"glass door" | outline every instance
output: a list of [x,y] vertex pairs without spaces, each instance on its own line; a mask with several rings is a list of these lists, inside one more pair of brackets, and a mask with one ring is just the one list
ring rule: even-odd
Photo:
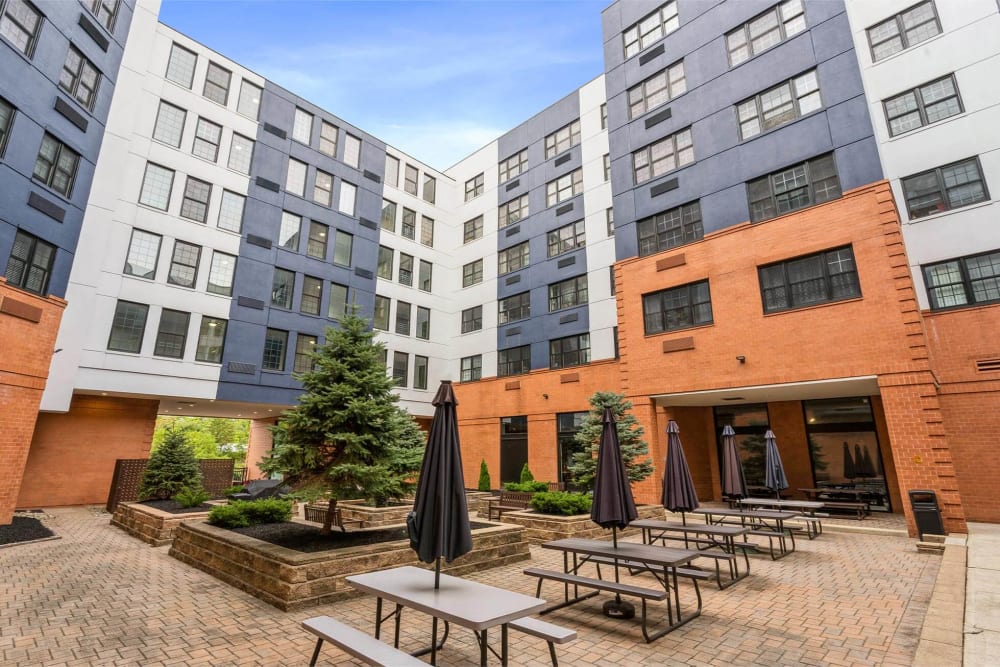
[[508,482],[519,482],[521,470],[528,459],[527,416],[501,417],[500,458],[500,466],[501,484]]

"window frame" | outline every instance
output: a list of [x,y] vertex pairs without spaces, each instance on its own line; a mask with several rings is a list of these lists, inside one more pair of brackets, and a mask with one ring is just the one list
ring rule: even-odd
[[408,387],[409,373],[409,354],[401,351],[393,351],[393,357],[392,376],[396,386],[405,388]]
[[[155,281],[158,265],[160,251],[162,247],[162,235],[137,228],[132,228],[129,245],[126,253],[125,264],[122,271],[123,275],[127,275],[142,279]],[[133,248],[137,240],[142,241],[136,237],[137,233],[145,235],[149,237],[155,237],[156,246],[155,251],[152,255],[152,269],[151,274],[144,274],[135,273],[133,269],[129,270],[133,265],[130,261],[133,256]]]
[[[265,337],[262,354],[261,368],[262,372],[270,372],[281,373],[285,372],[287,364],[288,342],[289,331],[268,327],[265,332]],[[268,364],[269,352],[269,345],[275,341],[280,341],[281,345],[280,350],[280,356],[274,355],[272,350],[271,355],[277,362],[277,366],[275,367]]]
[[[229,155],[227,159],[227,168],[242,174],[249,175],[251,170],[253,157],[256,145],[255,140],[249,138],[239,133],[234,132],[231,139]],[[245,161],[245,170],[242,168],[243,160],[233,156],[241,156],[244,149],[248,149]]]
[[320,129],[318,151],[332,158],[336,159],[339,145],[339,132],[340,128],[324,119],[320,119]]
[[[508,377],[530,373],[531,367],[531,344],[517,346],[498,350],[497,361],[497,377]],[[517,358],[509,358],[515,353],[517,353]]]
[[[238,258],[237,256],[214,249],[213,248],[212,258],[210,264],[208,281],[206,287],[206,292],[228,297],[232,297]],[[229,281],[228,289],[222,284],[213,284],[213,276],[217,274],[217,258],[223,265],[226,261],[231,260],[231,266],[228,277]]]
[[404,163],[404,192],[412,195],[416,197],[418,195],[419,181],[419,169],[416,167],[408,163]]
[[[641,300],[644,336],[652,336],[714,324],[714,315],[711,296],[710,282],[708,278],[643,294]],[[707,306],[708,315],[707,319],[698,316],[698,308]],[[650,328],[650,319],[655,315],[659,320],[659,326]],[[683,304],[670,304],[667,299],[682,297]],[[681,310],[686,316],[679,319],[673,314]],[[705,300],[697,300],[702,297],[698,292],[704,287]],[[650,311],[649,304],[656,304],[658,308]]]
[[0,125],[0,159],[4,156],[7,144],[18,110],[14,105],[2,97],[0,97],[0,107],[6,107],[6,122]]
[[416,211],[404,206],[400,218],[400,235],[405,238],[416,241],[417,215]]
[[[397,157],[386,153],[384,183],[398,189],[400,169],[400,159]],[[390,170],[390,164],[394,164],[394,165]]]
[[420,244],[430,247],[433,247],[434,239],[434,234],[435,220],[425,215],[421,214],[420,227]]
[[396,306],[396,311],[394,321],[394,332],[399,335],[411,336],[411,327],[413,311],[413,304],[397,299]]
[[[241,194],[227,189],[223,189],[220,199],[220,204],[217,219],[217,228],[227,231],[234,232],[238,234],[242,234],[243,218],[245,213],[246,197]],[[224,224],[223,219],[224,214],[229,215],[231,206],[227,206],[227,201],[231,202],[235,201],[239,201],[239,212],[238,223],[235,227],[230,225],[228,221]]]
[[[149,305],[121,299],[116,300],[116,306],[114,314],[112,318],[108,342],[106,348],[109,351],[133,354],[141,354],[142,346],[145,336],[145,332],[148,322]],[[136,312],[141,312],[141,325],[136,327],[132,327],[131,331],[139,333],[135,342],[134,349],[127,348],[122,346],[114,347],[116,327],[118,325],[120,317],[125,318],[124,314],[120,315],[119,311],[123,305],[138,307]],[[138,318],[133,318],[136,324],[138,324]]]
[[[741,25],[723,34],[729,67],[732,68],[749,61],[761,54],[785,42],[789,39],[808,30],[809,26],[807,21],[804,4],[801,0],[785,0],[756,15]],[[777,25],[763,34],[768,34],[777,29],[780,33],[777,41],[762,47],[758,50],[754,50],[753,45],[754,39],[750,32],[750,26],[773,13]],[[802,17],[802,27],[789,35],[787,25],[800,16]],[[782,11],[784,6],[798,5],[800,11],[785,19]],[[743,42],[734,49],[730,44],[730,37],[742,31]],[[745,47],[747,51],[746,57],[734,63],[733,53],[741,47]],[[756,39],[760,39],[759,35]]]
[[[167,282],[169,284],[188,289],[196,289],[203,247],[180,239],[175,239],[168,267]],[[175,277],[175,266],[192,270],[192,275],[189,286]],[[178,261],[178,253],[186,250],[186,248],[197,248],[195,255],[193,264]]]
[[484,191],[484,172],[481,172],[465,183],[465,201],[468,202],[482,195]]
[[[208,213],[211,203],[213,183],[188,175],[186,179],[181,202],[179,217],[207,225]],[[198,199],[197,195],[204,192],[204,200]],[[194,215],[200,210],[200,217]]]
[[[35,294],[43,295],[47,292],[53,268],[59,247],[21,229],[17,229],[5,269],[4,275],[7,279],[10,286]],[[18,238],[28,241],[29,247],[24,257],[15,257],[14,253],[18,246]],[[27,287],[33,276],[37,277],[37,270],[41,270],[42,275],[40,287],[37,291]],[[48,260],[46,264],[37,264],[39,248],[48,249]],[[20,280],[13,280],[12,268],[15,260],[20,264],[21,271]]]
[[[971,254],[921,265],[921,272],[930,310],[936,312],[964,308],[978,307],[991,304],[1000,303],[1000,294],[997,298],[980,300],[976,299],[976,293],[973,282],[983,282],[992,279],[994,283],[1000,284],[1000,268],[991,276],[973,280],[968,265],[968,261],[983,258],[989,258],[991,266],[995,255],[996,263],[1000,267],[1000,250],[992,250],[986,252]],[[937,267],[955,263],[960,281],[932,286],[931,271]],[[936,305],[940,298],[935,295],[934,290],[944,287],[953,287],[957,285],[961,286],[964,303],[949,305]]]
[[[286,210],[282,210],[282,214],[279,226],[279,235],[277,241],[277,247],[297,253],[301,242],[303,217]],[[288,234],[286,240],[282,241],[287,232],[291,231],[294,222],[294,233]]]
[[572,277],[549,284],[547,289],[548,299],[548,312],[552,313],[580,306],[586,305],[589,301],[589,291],[587,273]]
[[315,369],[315,361],[311,356],[319,343],[317,336],[309,334],[300,333],[296,333],[296,344],[293,356],[293,362],[292,373],[297,374],[309,372]]
[[[666,210],[643,219],[636,221],[637,247],[639,257],[645,257],[698,241],[704,237],[704,228],[699,199]],[[673,239],[678,239],[678,243],[671,243]]]
[[376,271],[377,278],[391,280],[393,275],[394,259],[394,249],[380,244],[378,248]]
[[524,269],[530,265],[530,248],[529,241],[525,241],[503,249],[497,252],[498,262],[498,276],[503,276]]
[[[772,131],[810,114],[816,113],[824,109],[820,82],[817,68],[812,68],[760,92],[753,96],[737,102],[734,107],[741,141],[747,141]],[[765,97],[787,88],[788,94],[788,102],[769,110],[764,109]],[[815,88],[800,94],[798,90],[798,82],[811,74],[815,82]],[[802,100],[817,94],[819,101],[819,105],[805,112],[802,111]],[[743,119],[740,108],[752,103],[754,107],[754,116]],[[792,109],[766,119],[766,113],[772,113],[777,109],[785,107],[789,103]],[[756,123],[757,132],[750,134],[745,133],[745,127],[752,121]],[[791,116],[786,115],[791,111]]]
[[[177,171],[151,161],[147,161],[145,168],[143,178],[140,187],[140,192],[138,198],[138,203],[156,210],[164,211],[168,211],[171,203],[173,186]],[[142,200],[146,193],[146,188],[147,180],[150,175],[150,166],[160,171],[164,174],[169,173],[169,184],[166,190],[167,197],[166,201],[162,207],[148,201]]]
[[[215,163],[218,159],[222,138],[223,130],[223,126],[208,119],[203,116],[199,116],[196,122],[194,135],[192,141],[191,154],[196,157]],[[211,141],[211,135],[202,137],[203,131],[203,126],[205,126],[209,132],[215,132],[215,141]],[[204,151],[208,147],[207,154],[198,151]]]
[[[942,33],[940,18],[933,0],[924,0],[913,5],[868,27],[865,31],[872,63],[878,63]],[[907,30],[903,20],[903,16],[924,5],[929,5],[933,17]],[[937,33],[911,43],[908,38],[908,32],[932,22],[936,25]],[[883,39],[876,43],[872,41],[872,31],[892,21],[896,24],[896,35]],[[891,41],[899,37],[901,47],[900,49],[882,57],[877,57],[875,51],[876,47]]]
[[[546,208],[558,205],[575,197],[583,193],[583,179],[582,168],[578,168],[546,183]],[[569,179],[569,187],[563,184],[564,179]],[[565,194],[568,190],[569,194]]]
[[[67,199],[71,199],[81,159],[81,155],[67,144],[46,130],[43,134],[41,144],[33,166],[31,180],[42,185],[51,191]],[[55,144],[55,152],[51,160],[43,155],[43,150],[48,139]],[[62,163],[64,153],[68,154],[72,167],[68,172]],[[57,188],[56,183],[60,175],[65,176],[65,189]],[[38,170],[40,163],[47,166],[44,178],[40,177]]]
[[432,292],[433,272],[433,263],[423,259],[420,259],[418,269],[418,279],[417,288],[421,291],[428,292],[428,293]]
[[[653,181],[676,171],[697,161],[695,155],[692,126],[688,126],[638,149],[631,154],[632,160],[633,182],[636,186]],[[668,158],[672,158],[673,166],[665,171],[655,173],[655,165],[666,162]],[[662,156],[654,157],[657,148],[668,143],[670,144],[670,152]],[[648,170],[648,176],[640,180],[640,174],[641,170]],[[681,147],[679,141],[686,135],[688,142]],[[690,154],[690,159],[682,163],[682,155]],[[640,158],[645,159],[644,163],[640,164],[636,161]]]
[[357,186],[354,184],[341,179],[340,183],[337,208],[338,212],[351,217],[355,217],[356,213],[357,199]]
[[498,325],[503,325],[527,319],[531,317],[531,307],[530,290],[522,292],[498,299]]
[[463,244],[468,244],[483,237],[484,229],[484,215],[479,215],[463,223]]
[[[153,356],[174,359],[183,359],[185,354],[189,328],[191,313],[162,307],[157,328],[157,333],[154,345]],[[176,323],[179,331],[164,331],[164,321],[167,314],[171,316],[184,316]],[[168,344],[171,347],[179,347],[179,354],[168,354],[165,348]],[[166,338],[179,339],[179,344],[176,340],[172,343],[168,343]],[[178,325],[183,321],[183,329]]]
[[551,258],[583,248],[586,244],[586,230],[584,218],[546,232],[547,258]]
[[520,175],[526,171],[528,166],[528,150],[525,148],[502,160],[498,164],[498,184],[502,184]]
[[[200,324],[195,354],[195,362],[221,364],[225,348],[225,337],[228,324],[228,320],[202,315]],[[218,327],[221,322],[221,332],[214,337],[220,339],[216,354],[212,354],[212,338],[208,335],[214,328]]]
[[[857,263],[851,244],[840,246],[761,265],[757,267],[758,279],[763,313],[767,315],[797,310],[822,305],[831,304],[863,297]],[[788,264],[805,260],[817,258],[822,257],[822,277],[826,294],[831,295],[831,275],[844,275],[853,273],[856,290],[856,294],[802,304],[792,304],[793,284],[788,277]],[[783,282],[780,288],[784,291],[787,306],[768,308],[764,284],[764,272],[781,266]],[[846,271],[836,274],[830,274],[828,255],[840,252],[844,250],[850,251],[850,257],[853,267],[853,271]],[[765,288],[771,290],[780,289],[777,287]],[[800,281],[794,284],[801,284],[809,281]]]
[[[626,102],[630,121],[641,117],[647,113],[666,104],[687,92],[686,79],[683,58],[655,73],[626,90]],[[649,88],[659,77],[663,77],[663,87],[650,92]],[[653,95],[658,95],[665,90],[665,97],[654,104],[649,103],[650,99],[660,99]],[[674,79],[672,75],[679,69],[680,73],[679,79]],[[680,81],[682,89],[675,91],[675,84]],[[638,99],[634,99],[635,93],[639,95]],[[641,110],[637,110],[637,106],[641,106]]]
[[413,389],[426,390],[428,386],[429,366],[429,357],[420,355],[414,355]]
[[289,136],[292,140],[307,146],[311,146],[311,139],[315,122],[315,115],[299,107],[295,107],[293,114],[292,130]]
[[482,304],[468,308],[462,309],[460,319],[460,332],[463,334],[481,331],[483,327],[483,309]]
[[[327,319],[339,321],[350,312],[350,293],[349,286],[334,282],[331,282],[329,286],[329,297],[327,313]],[[340,297],[341,293],[343,296],[342,300]]]
[[[104,0],[86,0],[86,5],[89,10],[97,20],[109,33],[113,34],[115,24],[120,6],[120,0]],[[107,17],[102,19],[102,12]],[[109,8],[109,4],[114,6]],[[104,8],[105,12],[101,11]]]
[[483,282],[484,258],[479,258],[463,265],[463,288],[469,287]]
[[334,185],[334,174],[318,169],[316,169],[314,181],[313,196],[312,198],[313,202],[328,208],[332,205],[332,201]]
[[344,146],[344,156],[342,162],[353,168],[358,169],[360,164],[360,160],[362,149],[362,139],[349,133],[345,133]]
[[[396,233],[396,223],[398,207],[396,203],[390,200],[383,198],[382,203],[382,208],[380,222],[381,229],[394,233]],[[387,215],[390,211],[392,213]]]
[[[322,311],[323,287],[324,282],[322,278],[308,275],[304,275],[300,290],[300,299],[299,312],[307,315],[320,316]],[[318,290],[318,293],[313,294],[310,290],[314,292]]]
[[[175,41],[172,44],[164,76],[165,79],[183,87],[189,90],[193,90],[194,76],[197,68],[198,56],[196,52],[181,45]],[[190,75],[186,83],[184,81],[171,77],[171,66],[174,61],[174,56],[175,50],[179,51],[193,58],[190,68]]]
[[465,357],[460,360],[460,382],[468,382],[481,380],[482,376],[482,354],[478,354]]
[[[350,267],[353,259],[353,245],[354,235],[339,229],[336,229],[335,234],[333,260],[333,264],[339,266]],[[345,243],[347,244],[347,262],[345,263],[338,261],[338,257],[342,252],[342,248]]]
[[521,222],[529,216],[529,197],[528,193],[524,193],[499,205],[498,210],[498,228],[502,229],[508,226]]
[[[903,200],[906,205],[907,216],[911,221],[991,200],[979,156],[977,155],[956,161],[901,178],[900,185],[903,192]],[[971,180],[951,187],[953,189],[976,182],[980,182],[982,189],[982,198],[952,207],[947,182],[944,172],[946,169],[973,164],[979,176],[978,180]],[[910,203],[912,197],[907,188],[908,183],[932,174],[935,178],[940,202],[944,207],[921,215],[915,215]]]
[[401,285],[412,286],[415,260],[414,256],[406,253],[400,252],[400,258],[398,266],[397,280]]
[[431,204],[436,204],[436,178],[432,176],[428,173],[424,171],[424,179],[422,193],[423,200]]
[[292,311],[294,303],[294,299],[296,280],[296,275],[295,271],[281,267],[275,265],[272,275],[272,282],[269,301],[269,307],[287,311]]
[[581,143],[581,132],[580,119],[578,118],[549,134],[544,139],[545,161],[562,154]]
[[[263,96],[263,88],[245,78],[242,78],[240,89],[237,99],[237,113],[256,122],[259,118],[259,111]],[[256,102],[249,98],[246,92],[248,89],[256,89],[257,97]],[[253,105],[254,114],[246,113],[244,101],[246,100],[246,104]],[[253,90],[250,90],[249,95],[253,96]]]
[[[98,67],[78,48],[71,42],[68,48],[67,55],[60,76],[58,87],[69,95],[84,108],[88,111],[93,111],[103,75]],[[89,67],[94,78],[92,87],[88,87],[85,83],[84,78],[85,70]],[[77,66],[75,71],[68,67],[72,53],[77,57]],[[65,84],[62,74],[70,74],[71,83]],[[81,87],[90,94],[81,99],[80,94]]]
[[[549,368],[553,370],[576,367],[588,364],[591,360],[591,345],[589,332],[585,332],[549,340]],[[575,363],[568,362],[564,357],[578,355]],[[563,348],[567,344],[575,341],[575,348],[565,349],[556,349]]]
[[[391,318],[391,298],[376,294],[373,309],[372,323],[373,329],[388,332]],[[384,317],[380,319],[380,315],[384,315]],[[380,306],[384,305],[384,309]]]
[[[883,112],[886,120],[889,137],[897,137],[919,129],[965,113],[965,109],[955,73],[953,72],[946,75],[919,85],[896,94],[882,101]],[[950,80],[954,94],[934,100],[930,105],[934,106],[939,105],[952,98],[956,100],[959,109],[954,113],[929,121],[927,114],[927,107],[922,90],[946,80]],[[889,111],[889,103],[912,94],[917,108],[892,116]],[[910,115],[916,111],[921,124],[895,133],[892,121]]]
[[[639,20],[632,24],[621,33],[624,59],[627,60],[639,54],[650,46],[658,42],[679,28],[679,10],[677,0],[669,0]],[[643,25],[655,17],[657,20],[655,31],[660,34],[654,34],[654,29],[648,29],[643,32]],[[634,38],[628,37],[634,30]]]
[[[183,140],[183,134],[186,124],[187,110],[177,105],[171,103],[163,99],[160,99],[151,137],[153,140],[168,146],[179,149]],[[173,143],[159,136],[161,114],[164,110],[164,107],[169,107],[169,109],[179,111],[181,114],[179,130],[176,135],[176,143]]]
[[[844,194],[840,182],[835,153],[831,152],[809,158],[802,162],[790,165],[747,182],[747,196],[751,223],[757,223],[774,219],[787,214],[841,198]],[[816,200],[816,186],[817,182],[813,177],[812,172],[814,164],[827,158],[831,159],[833,175],[836,179],[836,185],[837,195],[820,201]],[[766,217],[755,218],[754,203],[766,201],[762,198],[754,200],[751,193],[754,184],[760,183],[767,179],[769,194],[768,200],[773,204],[774,214]],[[805,185],[787,189],[780,193],[776,193],[774,178],[792,171],[800,167],[804,167]],[[779,211],[777,195],[783,195],[805,187],[808,201],[800,206],[796,206],[785,211]],[[832,178],[828,176],[824,180]]]
[[[289,193],[304,199],[308,178],[308,172],[309,168],[308,164],[289,156],[284,187],[285,192]],[[297,179],[295,183],[292,182],[293,174],[297,177],[301,169],[301,185],[297,190],[290,187],[300,185]]]
[[431,308],[417,305],[416,309],[415,326],[414,334],[415,338],[423,340],[430,340],[431,314]]
[[[228,100],[232,85],[233,72],[228,69],[211,60],[209,60],[202,92],[202,97],[223,106],[228,106]],[[225,87],[219,82],[211,79],[214,71],[216,74],[225,73],[226,77]],[[216,89],[222,90],[221,100],[214,97],[217,93]],[[209,95],[210,85],[213,92]]]

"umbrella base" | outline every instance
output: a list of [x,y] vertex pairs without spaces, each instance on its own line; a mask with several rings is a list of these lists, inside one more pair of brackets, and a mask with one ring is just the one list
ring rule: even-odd
[[632,619],[635,615],[635,609],[634,605],[628,602],[618,599],[605,602],[603,606],[603,614],[611,618],[624,619]]

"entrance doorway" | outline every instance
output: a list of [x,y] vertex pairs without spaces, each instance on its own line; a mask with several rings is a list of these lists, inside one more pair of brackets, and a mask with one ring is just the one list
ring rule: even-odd
[[765,457],[764,451],[765,445],[764,435],[769,427],[769,418],[766,404],[742,404],[744,405],[720,406],[714,408],[716,434],[719,460],[722,461],[722,432],[725,426],[731,426],[735,433],[735,442],[740,456],[746,482],[748,487],[764,487]]
[[508,482],[519,482],[521,470],[528,459],[528,453],[527,420],[526,416],[501,417],[500,456],[500,468],[501,484]]
[[575,437],[588,412],[561,413],[557,414],[557,440],[559,463],[558,481],[563,489],[570,491],[581,491],[575,485],[570,467],[573,463],[573,455],[586,449],[575,441]]

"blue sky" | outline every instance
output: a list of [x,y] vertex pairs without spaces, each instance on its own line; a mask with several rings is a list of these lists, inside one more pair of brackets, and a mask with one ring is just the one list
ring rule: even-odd
[[600,13],[608,0],[441,2],[426,1],[360,2],[266,0],[162,0],[161,21],[440,170],[451,165],[603,72],[603,57]]

